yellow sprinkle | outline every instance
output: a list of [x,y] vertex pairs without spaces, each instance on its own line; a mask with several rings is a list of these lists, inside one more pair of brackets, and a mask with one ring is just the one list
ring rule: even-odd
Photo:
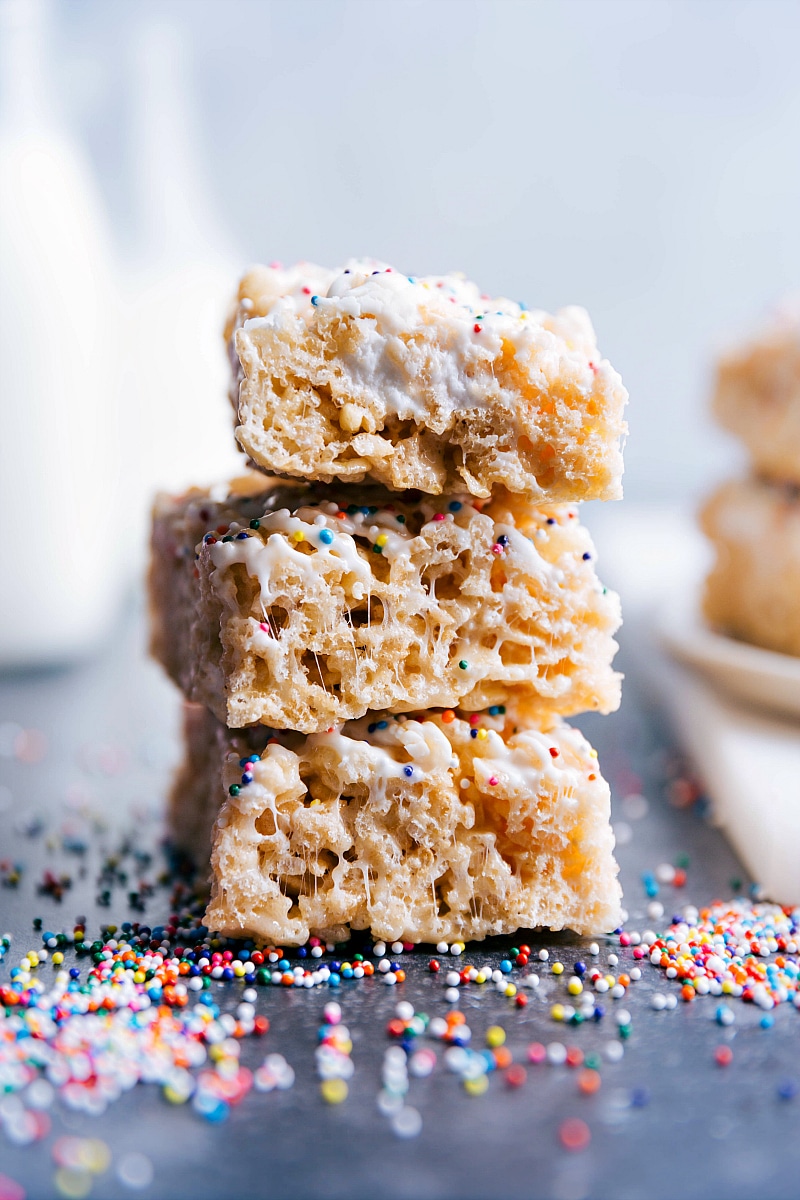
[[515,996],[517,993],[517,989],[515,985],[510,984],[505,988],[504,995],[510,998]]
[[485,740],[488,736],[486,729],[482,728],[478,730],[477,735],[479,740]]
[[64,960],[64,956],[62,952],[55,952],[52,957],[52,963],[55,965],[60,965]]
[[597,750],[592,748],[590,751],[590,756],[594,758],[598,758],[598,754]]
[[55,1182],[58,1192],[70,1200],[80,1200],[88,1195],[92,1187],[92,1178],[90,1172],[84,1169],[67,1167],[62,1167],[55,1172]]
[[732,994],[733,990],[733,984],[729,981],[724,981],[722,984],[722,990],[723,994]]
[[138,969],[134,974],[133,978],[135,983],[144,983],[146,977],[144,972]]
[[501,1026],[493,1025],[488,1028],[486,1034],[486,1044],[491,1048],[496,1048],[503,1045],[506,1040],[506,1032]]
[[305,536],[303,530],[297,530],[291,536],[293,541],[299,543],[305,541]]
[[564,971],[564,967],[562,963],[558,962],[554,962],[551,969],[553,974],[557,975],[561,975]]
[[607,984],[608,982],[609,987],[613,987],[617,981],[613,975],[607,975],[604,977]]
[[375,544],[382,547],[388,542],[388,534],[380,534],[376,539]]
[[583,986],[580,980],[576,977],[570,980],[567,986],[567,989],[570,994],[574,996],[581,994],[583,990]]
[[330,1104],[338,1104],[342,1102],[347,1098],[348,1092],[348,1086],[345,1080],[338,1078],[326,1079],[321,1083],[320,1090],[323,1099]]
[[172,1104],[179,1105],[186,1102],[188,1096],[185,1091],[179,1091],[167,1084],[162,1091],[166,1099]]
[[95,1174],[101,1174],[108,1170],[111,1162],[111,1155],[109,1147],[104,1141],[98,1138],[87,1138],[81,1140],[78,1157],[81,1166]]
[[245,970],[244,965],[240,962],[233,967],[234,973],[237,977],[241,977],[245,975]]
[[473,1079],[466,1079],[464,1082],[464,1088],[468,1095],[475,1097],[483,1095],[486,1091],[488,1087],[488,1079],[486,1075],[481,1075]]
[[564,1006],[559,1003],[556,1003],[551,1007],[550,1014],[552,1018],[557,1021],[562,1021],[564,1018]]

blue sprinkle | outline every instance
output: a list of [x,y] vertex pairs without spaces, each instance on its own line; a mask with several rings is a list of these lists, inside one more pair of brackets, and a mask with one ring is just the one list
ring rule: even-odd
[[455,501],[451,501],[448,506],[449,510],[454,513],[460,511],[463,506],[461,502]]
[[318,305],[319,301],[319,296],[315,295],[312,295],[311,300],[311,302],[312,306],[316,307]]
[[374,733],[377,727],[378,726],[374,723],[370,723],[368,726],[368,733],[370,734]]
[[779,1098],[786,1100],[791,1100],[795,1098],[800,1090],[800,1085],[796,1079],[788,1078],[780,1082],[777,1090]]
[[478,738],[477,737],[477,729],[471,729],[470,732],[470,737],[474,739]]
[[251,536],[247,531],[243,530],[236,535],[237,540],[244,540],[249,538]]
[[404,766],[404,772],[405,776],[409,778],[413,776],[414,770],[412,766]]
[[546,522],[548,525],[552,525],[556,523],[556,522],[555,518],[550,517],[552,518],[548,518]]
[[331,544],[334,539],[334,535],[332,531],[328,529],[322,529],[319,535],[320,541],[327,545]]
[[505,974],[511,973],[512,969],[512,964],[509,960],[505,959],[500,962],[499,967],[500,971]]
[[773,1027],[774,1023],[774,1017],[769,1014],[765,1014],[760,1020],[760,1027],[765,1030]]
[[384,729],[388,727],[388,721],[384,720],[380,720],[382,721],[377,722],[377,728],[380,730]]
[[583,976],[586,971],[586,966],[584,962],[580,961],[576,961],[573,968],[575,975],[579,976]]
[[591,555],[589,552],[585,552],[582,556],[583,561],[588,561],[591,559]]
[[340,985],[341,979],[339,974],[335,972],[332,972],[329,977],[328,981],[329,985],[336,987]]

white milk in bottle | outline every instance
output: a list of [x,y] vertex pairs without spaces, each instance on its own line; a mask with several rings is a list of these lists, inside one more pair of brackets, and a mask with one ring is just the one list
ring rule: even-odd
[[0,669],[62,663],[84,655],[100,642],[112,624],[120,598],[124,539],[117,536],[120,509],[119,364],[116,348],[117,310],[104,215],[83,157],[56,120],[48,92],[47,26],[50,8],[41,0],[6,0],[0,6],[0,507],[4,545],[0,599]]

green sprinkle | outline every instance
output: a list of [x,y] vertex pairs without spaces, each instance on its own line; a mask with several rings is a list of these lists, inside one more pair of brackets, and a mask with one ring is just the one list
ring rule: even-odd
[[460,660],[458,665],[460,669],[464,670],[468,669],[469,665],[468,660]]
[[254,519],[250,521],[250,528],[256,530],[260,528],[260,519]]
[[229,788],[229,794],[234,797],[239,795],[241,790],[240,785],[233,784]]

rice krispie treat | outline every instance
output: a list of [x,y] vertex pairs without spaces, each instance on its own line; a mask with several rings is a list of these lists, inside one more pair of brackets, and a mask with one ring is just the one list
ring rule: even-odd
[[713,408],[720,423],[741,438],[750,453],[756,471],[779,481],[800,484],[800,299],[784,307],[759,337],[723,358],[719,365]]
[[408,717],[377,713],[324,734],[271,736],[262,755],[240,755],[236,747],[223,756],[223,803],[213,831],[212,896],[205,920],[210,929],[280,945],[302,944],[312,935],[339,942],[352,930],[369,929],[376,938],[429,942],[476,939],[539,926],[593,935],[619,925],[621,896],[613,852],[609,789],[598,770],[595,753],[579,732],[557,721],[550,726],[514,725],[501,717],[443,711]]
[[740,639],[782,653],[800,656],[800,488],[789,485],[782,486],[757,479],[727,481],[707,500],[701,513],[701,526],[714,545],[717,560],[706,582],[703,608],[708,621],[723,632]]
[[569,307],[552,316],[505,299],[492,299],[458,274],[413,279],[380,263],[360,259],[332,272],[305,263],[293,268],[255,267],[241,281],[236,308],[226,330],[234,373],[232,396],[238,415],[237,440],[256,465],[268,472],[317,480],[361,480],[368,475],[396,491],[415,487],[430,494],[462,490],[483,498],[499,485],[547,502],[620,497],[626,393],[618,374],[599,353],[590,320],[582,308]]
[[259,723],[311,733],[379,708],[401,711],[439,706],[475,709],[508,703],[530,714],[570,715],[586,710],[613,711],[619,704],[620,678],[611,668],[620,616],[619,599],[597,581],[592,543],[573,506],[541,506],[501,490],[487,503],[463,494],[436,499],[415,493],[391,494],[376,486],[279,486],[255,496],[241,493],[191,492],[180,498],[161,497],[155,508],[151,578],[155,652],[189,699],[206,704],[222,722],[234,728]]
[[207,874],[210,860],[211,832],[219,812],[222,795],[221,769],[225,754],[232,753],[242,757],[263,751],[272,732],[262,725],[235,731],[226,730],[203,705],[184,702],[182,711],[183,739],[183,756],[173,778],[167,802],[167,828],[171,845],[194,863],[201,873]]

